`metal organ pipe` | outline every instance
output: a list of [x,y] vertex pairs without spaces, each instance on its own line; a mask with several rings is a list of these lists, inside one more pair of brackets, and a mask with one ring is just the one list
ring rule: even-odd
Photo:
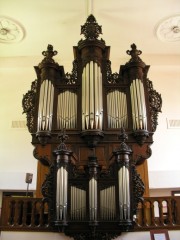
[[85,218],[86,214],[86,191],[75,186],[71,186],[71,208],[70,213],[72,221],[73,220],[83,220]]
[[88,66],[85,70],[86,73],[85,78],[85,89],[86,93],[85,98],[85,102],[86,106],[85,111],[86,123],[86,127],[84,128],[89,129],[89,123],[90,113],[89,115],[90,107],[90,103],[89,98],[90,100],[89,91],[89,87],[90,89],[89,82],[89,69]]
[[89,102],[90,100],[90,128],[93,129],[94,127],[93,128],[95,120],[94,117],[95,112],[94,105],[94,89],[95,91],[94,86],[94,68],[92,60],[90,63],[90,73],[89,77],[90,77],[89,85],[90,97]]
[[[98,65],[96,63],[95,65],[94,79],[94,83],[95,93],[94,97],[99,95],[100,97],[99,93],[99,89],[100,87],[98,83],[97,79],[99,79],[98,69]],[[99,102],[100,102],[98,97],[96,97],[96,100],[94,104],[95,108],[95,129],[98,129],[99,121]]]
[[130,219],[130,194],[129,177],[129,169],[124,166],[120,168],[118,172],[119,186],[119,202],[120,216],[120,220],[123,220]]
[[120,219],[123,219],[123,187],[122,189],[123,183],[123,179],[122,168],[120,168],[120,170],[118,172],[119,186],[119,203],[120,215]]
[[66,169],[62,167],[60,167],[57,172],[57,177],[56,194],[56,219],[60,221],[65,220],[66,220],[67,212],[67,196],[68,178],[68,173]]
[[132,111],[133,125],[133,129],[136,130],[140,129],[147,130],[147,118],[146,113],[145,100],[143,84],[141,80],[139,79],[135,79],[131,84],[130,88],[131,98]]
[[142,107],[143,115],[143,121],[144,129],[148,130],[147,129],[147,122],[146,109],[145,100],[144,89],[143,85],[141,81],[139,81],[139,85],[141,96],[140,94]]
[[38,113],[38,123],[37,130],[40,131],[51,131],[52,127],[53,108],[54,94],[54,87],[50,80],[44,80],[41,85],[40,88],[39,104]]
[[98,78],[97,79],[97,83],[99,91],[99,95],[98,93],[99,98],[96,99],[99,99],[99,108],[98,112],[99,116],[99,128],[102,129],[103,117],[103,101],[102,86],[102,76],[100,67],[97,66],[97,74]]
[[82,81],[82,130],[91,129],[101,129],[102,131],[103,112],[102,97],[102,77],[101,70],[97,63],[96,63],[92,61],[89,63],[87,63],[83,70]]
[[85,113],[86,109],[86,101],[84,101],[86,97],[86,89],[85,85],[86,81],[85,82],[86,77],[86,73],[87,72],[83,71],[82,79],[84,79],[84,81],[82,83],[82,100],[83,98],[82,103],[82,130],[85,130],[86,116],[86,111]]
[[107,104],[108,122],[108,127],[111,128],[123,128],[121,127],[127,128],[128,126],[127,109],[127,105],[126,94],[118,90],[114,90],[114,91],[108,93],[107,96]]
[[92,221],[96,221],[97,219],[97,180],[93,177],[89,182],[89,203],[90,219]]
[[77,126],[77,97],[76,93],[71,92],[67,90],[63,92],[58,95],[57,116],[57,128],[60,129],[66,128],[67,129],[76,128]]
[[54,86],[51,84],[50,99],[50,103],[49,108],[50,106],[49,113],[50,111],[50,116],[49,125],[51,129],[52,127],[52,123],[53,113],[53,109],[54,95]]
[[115,200],[115,186],[110,186],[100,191],[100,215],[102,220],[111,220],[115,219],[116,215],[116,210],[115,205],[116,207]]

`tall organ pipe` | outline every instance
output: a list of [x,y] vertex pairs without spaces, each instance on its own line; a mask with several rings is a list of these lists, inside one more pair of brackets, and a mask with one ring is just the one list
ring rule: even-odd
[[88,165],[89,171],[89,217],[90,225],[96,225],[97,223],[97,214],[98,208],[97,210],[98,205],[97,182],[98,174],[98,170],[99,166],[98,165],[97,158],[94,154],[94,152],[93,151],[93,155],[88,157],[89,159]]
[[67,200],[68,184],[68,173],[65,167],[61,166],[61,167],[57,169],[57,173],[56,190],[56,221],[66,221],[67,215]]
[[67,170],[62,167],[60,167],[57,172],[57,176],[56,191],[56,208],[57,220],[62,221],[62,220],[66,220],[67,210],[67,185],[68,175]]
[[89,63],[87,63],[83,70],[82,79],[82,130],[94,129],[98,129],[102,130],[103,113],[102,98],[102,77],[101,70],[97,63],[96,63],[92,61]]
[[51,131],[52,127],[53,110],[54,92],[54,87],[50,80],[44,80],[41,85],[40,88],[39,104],[38,113],[38,123],[37,130],[40,131]]
[[116,162],[118,167],[118,189],[119,195],[118,193],[119,209],[119,218],[120,224],[124,222],[125,221],[132,221],[131,216],[131,203],[130,199],[131,197],[130,178],[130,166],[131,168],[129,156],[132,152],[130,148],[126,145],[125,140],[127,136],[122,128],[122,134],[121,132],[120,137],[122,140],[122,144],[121,142],[120,147],[113,152],[113,155],[115,155]]
[[71,151],[67,150],[65,143],[64,145],[64,140],[65,140],[67,136],[63,133],[60,137],[61,137],[61,142],[60,144],[54,152],[56,156],[56,200],[55,213],[56,211],[55,219],[54,221],[56,226],[65,225],[67,224],[67,220],[68,194],[68,172],[70,161],[70,157],[72,153]]
[[62,92],[58,95],[57,114],[57,128],[60,129],[69,129],[76,128],[77,126],[77,94],[69,91],[68,90],[63,92]]
[[111,220],[115,218],[116,210],[115,205],[116,207],[115,200],[115,186],[109,186],[111,187],[106,187],[106,188],[101,190],[100,193],[100,215],[102,220]]
[[142,81],[139,79],[134,79],[131,84],[130,88],[131,100],[132,110],[133,128],[135,130],[147,130],[147,120],[146,109],[145,100],[144,89]]
[[70,209],[71,219],[74,220],[82,220],[84,219],[86,215],[85,216],[86,210],[86,191],[75,186],[71,186],[71,211]]
[[116,90],[109,92],[107,95],[107,105],[108,123],[108,127],[111,128],[120,128],[125,127],[123,128],[128,128],[128,124],[127,109],[127,104],[126,95],[125,93],[118,90]]
[[90,221],[96,221],[97,219],[97,180],[93,177],[89,182],[89,205],[90,217]]

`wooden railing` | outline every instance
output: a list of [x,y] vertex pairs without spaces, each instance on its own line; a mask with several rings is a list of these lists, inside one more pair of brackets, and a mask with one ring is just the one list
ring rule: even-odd
[[160,228],[176,229],[180,229],[180,197],[148,197],[143,199],[145,200],[141,203],[139,203],[136,217],[135,218],[135,230],[138,231],[142,230],[143,231],[151,229]]
[[[50,224],[50,219],[49,208],[47,202],[43,202],[41,198],[19,197],[4,197],[3,199],[1,217],[1,230],[5,230],[20,231],[20,230],[27,231],[52,231]],[[145,231],[150,229],[161,228],[176,229],[180,229],[180,197],[149,197],[144,199],[144,201],[138,205],[138,209],[137,214],[135,217],[135,231]]]
[[50,221],[49,208],[47,202],[43,202],[41,198],[19,197],[4,197],[3,200],[2,204],[1,219],[1,230],[11,230],[16,231],[22,230],[27,231],[25,230],[32,231],[50,231],[50,227],[49,223]]

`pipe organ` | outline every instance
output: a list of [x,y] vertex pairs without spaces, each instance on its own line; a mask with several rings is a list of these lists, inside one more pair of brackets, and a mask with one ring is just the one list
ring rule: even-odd
[[27,125],[32,137],[32,143],[35,147],[34,157],[38,160],[37,197],[43,197],[44,201],[48,203],[53,231],[61,231],[77,240],[113,239],[123,231],[133,230],[133,216],[136,212],[138,203],[143,200],[143,194],[148,194],[148,183],[145,178],[148,173],[146,160],[151,154],[150,146],[153,142],[153,135],[156,129],[158,114],[161,110],[162,101],[161,95],[154,90],[152,82],[147,77],[149,67],[143,62],[139,56],[142,52],[133,43],[127,53],[130,57],[129,61],[120,67],[119,72],[112,73],[110,57],[110,47],[106,45],[104,40],[98,38],[102,31],[94,16],[90,14],[85,24],[81,28],[81,32],[84,36],[73,49],[74,55],[72,73],[65,73],[64,67],[55,62],[53,58],[57,53],[52,45],[48,45],[47,50],[42,53],[44,58],[40,64],[34,67],[38,78],[31,84],[31,90],[24,95],[22,101],[24,112],[27,116]]

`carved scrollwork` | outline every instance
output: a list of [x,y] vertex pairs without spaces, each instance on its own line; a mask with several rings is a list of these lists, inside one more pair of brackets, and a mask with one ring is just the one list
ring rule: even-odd
[[43,183],[41,188],[42,194],[45,198],[47,198],[51,200],[53,196],[54,176],[54,166],[52,163],[49,169],[49,173],[46,176],[45,181]]
[[142,130],[144,129],[140,130],[137,130],[132,133],[132,134],[136,140],[136,141],[141,147],[143,145],[146,140],[149,136],[149,132],[146,130]]
[[67,84],[73,84],[77,83],[78,76],[77,78],[78,72],[78,64],[77,60],[74,60],[73,63],[73,68],[71,73],[66,73],[65,77],[66,83]]
[[69,178],[71,179],[73,179],[77,178],[75,179],[82,178],[83,179],[84,177],[84,180],[87,176],[85,172],[84,171],[82,172],[83,171],[78,171],[77,167],[75,165],[71,164],[70,166],[69,164]]
[[23,101],[22,103],[24,112],[23,110],[23,114],[24,113],[30,112],[31,110],[34,106],[34,92],[30,90],[23,96]]
[[102,30],[101,26],[97,24],[95,17],[91,14],[87,19],[86,23],[82,26],[81,27],[81,34],[84,34],[85,38],[89,40],[94,40],[98,38],[101,33],[102,35]]
[[[72,238],[73,236],[74,240],[101,240],[99,239],[104,240],[111,240],[116,238],[117,236],[118,238],[118,234],[114,233],[110,233],[98,232],[90,231],[90,232],[75,234],[73,234]],[[71,236],[70,234],[69,236]],[[119,234],[120,236],[120,233]]]
[[111,67],[111,62],[112,61],[108,60],[106,62],[106,72],[108,83],[110,81],[112,72]]
[[133,205],[133,213],[136,214],[137,207],[139,202],[143,200],[143,196],[145,189],[144,184],[141,178],[140,179],[140,174],[138,174],[135,166],[132,166],[132,174],[133,190],[133,194],[134,198]]
[[119,82],[119,74],[117,72],[113,73],[112,74],[111,65],[111,61],[109,60],[107,60],[106,65],[106,72],[107,80],[109,84],[115,84]]
[[147,84],[147,89],[149,93],[149,101],[151,116],[151,124],[153,133],[155,131],[158,124],[158,113],[161,112],[162,103],[162,99],[160,94],[153,89],[153,87],[152,80],[151,82],[148,78],[146,82]]
[[23,109],[23,113],[26,113],[27,122],[27,126],[29,131],[30,132],[32,133],[34,129],[34,117],[35,105],[35,101],[37,89],[37,81],[36,79],[33,83],[32,81],[31,90],[29,90],[24,96],[23,94],[22,105]]

